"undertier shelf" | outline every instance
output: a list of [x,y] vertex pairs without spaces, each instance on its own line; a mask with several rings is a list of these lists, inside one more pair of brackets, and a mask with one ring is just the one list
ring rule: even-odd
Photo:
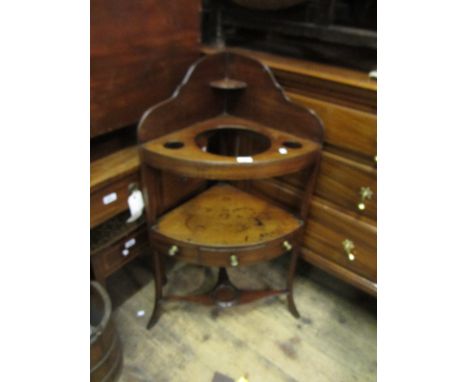
[[218,183],[180,206],[162,216],[152,228],[151,233],[161,252],[171,255],[171,248],[177,248],[173,254],[178,258],[197,263],[209,264],[215,266],[230,266],[231,256],[236,255],[241,265],[246,263],[258,261],[259,257],[263,259],[273,258],[286,252],[284,241],[294,242],[296,234],[302,229],[303,222],[292,214],[264,200],[225,183]]
[[144,161],[153,167],[177,173],[183,176],[208,179],[229,180],[256,179],[275,177],[299,171],[308,166],[320,149],[320,144],[249,120],[227,115],[214,118],[209,119],[145,143],[142,147]]

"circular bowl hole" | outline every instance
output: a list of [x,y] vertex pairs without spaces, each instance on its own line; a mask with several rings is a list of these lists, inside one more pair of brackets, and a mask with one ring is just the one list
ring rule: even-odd
[[164,145],[163,146],[168,149],[179,149],[183,147],[184,147],[184,143],[180,141],[171,141],[164,143]]
[[302,148],[302,144],[300,142],[294,141],[285,141],[284,143],[283,141],[283,146],[288,148],[295,149]]
[[217,128],[207,130],[199,134],[195,137],[195,141],[199,148],[206,152],[218,155],[235,157],[244,156],[252,156],[263,152],[269,149],[271,145],[270,139],[266,136],[260,133],[250,130],[242,126],[220,126]]

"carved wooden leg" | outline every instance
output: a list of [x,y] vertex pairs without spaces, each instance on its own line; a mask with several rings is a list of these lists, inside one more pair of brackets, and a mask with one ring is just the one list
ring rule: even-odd
[[162,260],[159,254],[155,250],[153,253],[153,265],[155,288],[155,299],[153,311],[152,315],[147,325],[148,330],[152,328],[156,324],[160,317],[161,313],[161,302],[163,294],[162,292],[163,286]]
[[291,260],[287,280],[287,298],[288,308],[290,312],[294,317],[299,318],[300,316],[295,304],[293,294],[293,282],[295,274],[299,253],[299,249],[293,249],[291,255]]

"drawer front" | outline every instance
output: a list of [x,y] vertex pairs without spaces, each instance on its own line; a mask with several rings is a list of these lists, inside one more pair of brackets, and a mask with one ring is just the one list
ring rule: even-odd
[[[324,152],[316,187],[315,194],[324,199],[345,208],[357,217],[364,216],[376,220],[377,216],[377,171],[372,167],[360,164],[328,152]],[[277,178],[299,189],[304,189],[307,179],[307,174],[303,172]]]
[[316,187],[315,194],[321,197],[345,208],[351,212],[376,220],[377,216],[377,174],[376,170],[368,166],[359,165],[352,161],[347,160],[333,154],[324,154]]
[[91,218],[91,228],[92,228],[102,223],[112,217],[128,209],[127,201],[129,194],[129,185],[133,183],[138,185],[139,179],[139,173],[135,173],[116,181],[106,187],[102,188],[91,194],[90,206],[91,208],[90,214]]
[[[360,221],[335,209],[326,203],[317,199],[312,203],[311,214],[306,230],[306,234],[304,240],[304,246],[315,253],[336,263],[343,267],[352,271],[374,282],[377,280],[377,259],[376,255],[377,245],[376,227],[366,222]],[[344,243],[347,243],[348,249],[345,248]]]
[[274,258],[286,253],[284,242],[293,243],[297,243],[297,237],[299,231],[288,236],[255,247],[251,247],[247,249],[234,249],[224,248],[221,250],[195,245],[173,241],[155,232],[152,233],[152,244],[159,253],[173,257],[174,259],[207,266],[218,267],[234,267],[248,265],[266,261]]
[[291,99],[296,102],[314,110],[324,123],[325,129],[325,142],[334,146],[373,158],[377,155],[377,119],[375,114],[365,112],[323,101],[294,94],[289,94]]
[[106,248],[91,256],[94,272],[101,277],[106,277],[113,273],[127,263],[139,255],[148,243],[147,238],[146,228],[143,226]]

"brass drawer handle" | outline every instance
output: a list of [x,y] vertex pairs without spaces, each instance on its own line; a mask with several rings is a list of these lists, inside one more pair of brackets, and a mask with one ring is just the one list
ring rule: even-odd
[[372,196],[373,196],[373,192],[370,187],[361,187],[360,192],[360,194],[359,192],[361,198],[359,204],[358,202],[357,208],[361,211],[365,210],[366,207],[365,202],[367,200],[371,200]]
[[236,256],[237,255],[231,255],[230,258],[230,263],[232,267],[237,267],[239,263],[238,264],[238,260]]
[[355,255],[353,252],[355,248],[354,242],[349,239],[346,239],[342,242],[343,248],[350,261],[354,261],[355,259]]
[[172,245],[169,249],[168,251],[168,255],[170,256],[174,256],[178,253],[179,249],[176,245]]
[[287,251],[288,251],[288,252],[292,250],[293,247],[292,246],[288,241],[284,241],[282,244],[283,248]]

